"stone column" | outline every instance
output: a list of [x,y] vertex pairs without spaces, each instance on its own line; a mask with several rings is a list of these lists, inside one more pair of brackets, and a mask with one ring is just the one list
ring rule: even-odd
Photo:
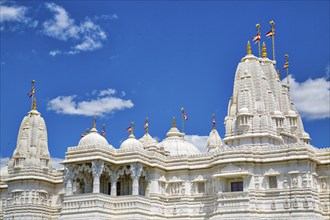
[[112,171],[111,178],[111,196],[117,196],[117,181],[119,176],[118,175],[116,171]]
[[73,166],[71,165],[65,165],[64,172],[64,176],[63,176],[65,187],[65,195],[68,196],[72,195],[73,193],[72,184],[73,186]]
[[93,184],[93,193],[100,193],[100,177],[103,171],[104,166],[104,162],[101,160],[93,160],[92,162],[92,166]]
[[132,182],[132,195],[139,195],[139,179],[141,175],[141,173],[143,169],[142,165],[140,164],[133,164],[130,169],[131,171],[131,176],[133,181]]

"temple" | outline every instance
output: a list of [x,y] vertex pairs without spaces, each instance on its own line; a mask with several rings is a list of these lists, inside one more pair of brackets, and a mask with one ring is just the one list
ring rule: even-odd
[[240,60],[235,74],[233,94],[229,101],[227,115],[224,120],[226,132],[222,140],[215,126],[211,129],[207,143],[207,152],[201,153],[197,147],[185,140],[184,133],[177,128],[174,117],[165,139],[159,142],[148,132],[138,140],[135,136],[133,123],[128,137],[120,146],[112,147],[111,142],[98,132],[95,121],[90,132],[83,136],[77,145],[68,147],[63,163],[65,169],[59,170],[52,169],[48,148],[46,124],[38,111],[35,103],[23,120],[19,129],[16,148],[7,166],[1,169],[0,190],[1,201],[0,219],[150,219],[300,219],[330,219],[330,148],[320,149],[311,146],[309,134],[304,130],[301,118],[291,98],[289,85],[282,83],[276,70],[274,61],[267,58],[266,44],[262,44],[262,57],[253,56],[248,42],[246,55]]

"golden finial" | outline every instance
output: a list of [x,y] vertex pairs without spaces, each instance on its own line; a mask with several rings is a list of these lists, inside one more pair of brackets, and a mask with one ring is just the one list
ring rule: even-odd
[[248,40],[247,45],[247,55],[251,55],[252,54],[250,42]]
[[259,29],[260,28],[260,24],[256,24],[256,28]]
[[173,128],[176,127],[176,120],[174,116],[172,119],[172,126]]
[[265,58],[267,57],[267,53],[266,46],[265,42],[263,42],[262,47],[262,57]]
[[275,25],[275,22],[273,20],[269,22],[272,27],[273,29]]
[[96,128],[96,116],[94,116],[93,119],[93,128]]
[[32,110],[37,110],[36,98],[33,98],[33,101]]
[[286,59],[286,61],[288,61],[289,55],[287,54],[284,55]]

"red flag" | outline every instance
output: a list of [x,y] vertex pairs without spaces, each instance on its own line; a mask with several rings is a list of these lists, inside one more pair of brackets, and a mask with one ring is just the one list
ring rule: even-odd
[[183,118],[186,120],[188,120],[188,116],[183,112]]
[[101,134],[104,138],[105,134],[105,130],[102,130]]
[[88,133],[83,133],[81,136],[81,138],[85,137]]
[[214,120],[213,118],[212,123],[213,128],[215,128],[216,124],[215,118]]
[[144,126],[145,131],[147,128],[148,130],[148,122],[146,122]]
[[258,32],[256,36],[252,38],[253,41],[258,42],[261,40],[260,32]]
[[27,95],[31,98],[35,93],[35,90],[33,86],[31,90]]
[[274,36],[275,33],[273,29],[271,30],[270,31],[266,33],[266,37],[269,37]]
[[133,130],[133,127],[131,126],[127,128],[127,130],[130,134]]
[[284,65],[283,69],[288,69],[289,68],[289,64],[287,60]]

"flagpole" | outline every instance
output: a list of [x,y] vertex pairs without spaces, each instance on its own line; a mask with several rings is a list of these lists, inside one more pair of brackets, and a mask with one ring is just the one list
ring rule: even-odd
[[[258,41],[258,49],[259,57],[261,57],[260,41],[260,38]],[[256,24],[257,31],[257,35],[258,33],[260,37],[260,24]]]
[[34,80],[32,80],[32,87],[31,91],[34,91],[32,92],[31,101],[31,111],[33,108],[34,97],[35,89],[35,85],[36,81]]
[[183,108],[183,106],[181,110],[182,110],[182,133],[184,133],[184,117],[183,110],[184,112]]
[[289,64],[288,66],[289,62],[289,55],[287,54],[284,55],[286,59],[286,61],[285,65],[287,65],[286,71],[287,85],[289,89],[289,79],[288,74],[289,76],[289,70],[288,72]]
[[[270,21],[270,23],[272,30],[273,34],[272,35],[272,50],[273,54],[272,52],[273,57],[273,61],[275,61],[276,57],[275,56],[275,40],[274,42],[275,31],[274,29],[275,23],[274,21]],[[275,68],[276,70],[276,63],[274,63]]]

